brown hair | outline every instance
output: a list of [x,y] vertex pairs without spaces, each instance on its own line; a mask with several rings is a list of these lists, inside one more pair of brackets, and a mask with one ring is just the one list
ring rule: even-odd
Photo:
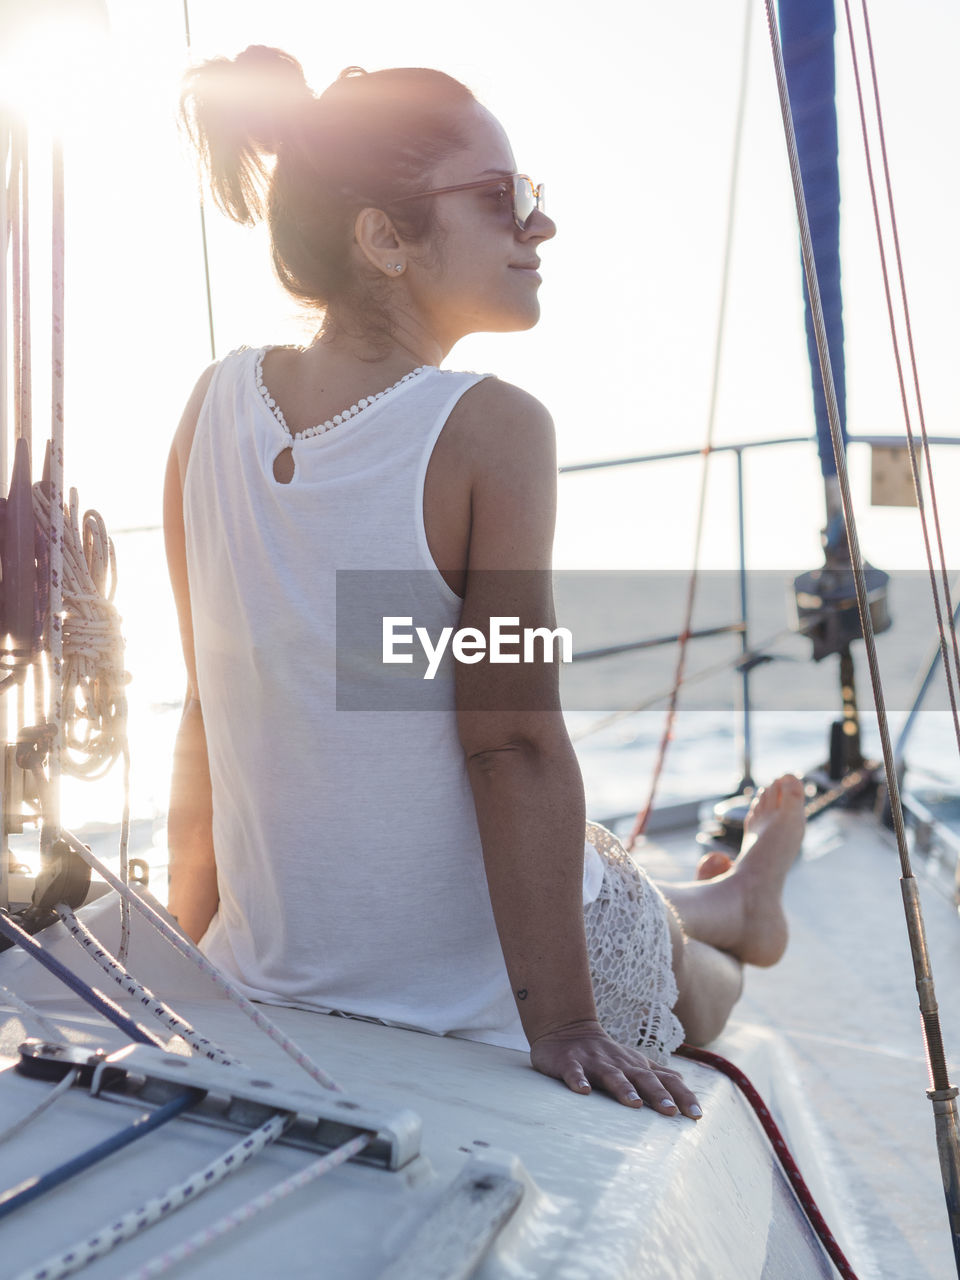
[[[318,97],[307,86],[300,64],[284,51],[253,45],[233,59],[216,58],[188,71],[181,99],[181,115],[207,169],[215,203],[236,222],[250,224],[267,217],[274,265],[281,283],[295,297],[320,308],[340,303],[360,317],[366,335],[383,338],[390,328],[379,283],[351,272],[349,254],[355,216],[365,206],[389,208],[391,201],[429,186],[430,175],[445,155],[464,144],[461,109],[477,100],[468,88],[442,72],[420,68],[400,68],[369,73],[349,67]],[[413,200],[389,212],[401,236],[422,243],[435,231],[432,200]]]

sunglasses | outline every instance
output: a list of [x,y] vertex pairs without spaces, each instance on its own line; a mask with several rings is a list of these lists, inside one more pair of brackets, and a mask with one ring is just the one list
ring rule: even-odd
[[520,230],[526,230],[535,211],[544,211],[544,184],[534,185],[531,179],[525,174],[513,174],[494,178],[489,178],[400,197],[390,203],[396,203],[459,191],[492,187],[501,185],[506,188],[508,183],[512,184],[512,200],[514,221]]

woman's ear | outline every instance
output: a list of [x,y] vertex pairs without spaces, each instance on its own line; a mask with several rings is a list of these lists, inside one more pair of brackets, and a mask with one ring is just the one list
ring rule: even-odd
[[401,252],[400,240],[390,218],[380,209],[369,207],[360,211],[355,220],[354,234],[356,243],[367,262],[379,272],[388,276],[394,276],[403,265],[398,265],[398,256]]

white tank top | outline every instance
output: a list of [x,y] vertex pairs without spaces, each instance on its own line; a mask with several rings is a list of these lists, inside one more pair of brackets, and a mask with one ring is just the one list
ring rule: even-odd
[[[257,383],[263,351],[242,349],[224,359],[215,372],[199,417],[184,484],[184,520],[200,701],[203,709],[213,792],[213,823],[220,903],[201,948],[255,1000],[375,1018],[388,1023],[526,1049],[489,901],[473,797],[457,732],[451,666],[443,663],[431,682],[406,667],[390,666],[391,685],[383,689],[342,627],[359,583],[361,607],[414,618],[433,637],[458,623],[462,603],[431,560],[423,519],[423,483],[434,444],[458,399],[485,375],[425,369],[328,431],[293,441],[294,480],[286,485],[274,479],[273,460],[292,443]],[[585,899],[595,897],[603,870],[591,861],[585,879]],[[337,644],[338,584],[342,635]]]

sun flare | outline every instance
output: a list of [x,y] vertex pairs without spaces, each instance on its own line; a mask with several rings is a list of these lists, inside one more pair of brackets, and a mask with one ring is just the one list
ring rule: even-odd
[[58,0],[27,3],[22,0],[8,0],[0,5],[0,109],[24,119],[29,127],[62,136],[85,130],[104,103],[110,80],[107,70],[108,30],[105,6],[97,0],[68,3]]

